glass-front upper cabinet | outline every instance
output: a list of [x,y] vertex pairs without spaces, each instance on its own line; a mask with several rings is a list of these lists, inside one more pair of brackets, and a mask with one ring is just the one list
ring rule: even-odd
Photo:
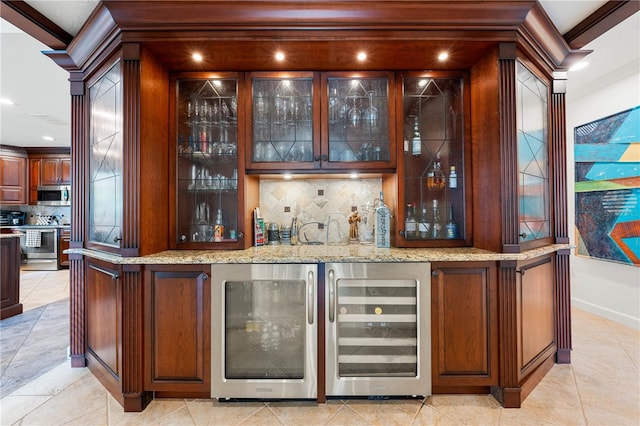
[[241,119],[242,114],[238,107],[238,79],[236,74],[225,74],[212,78],[176,78],[176,99],[174,103],[176,148],[175,231],[175,246],[180,248],[201,247],[205,244],[222,248],[232,248],[238,245],[243,235],[239,219],[239,191],[242,181],[239,176],[244,176],[238,162],[238,123]]
[[395,166],[396,162],[395,144],[393,143],[395,136],[393,97],[389,94],[394,92],[393,87],[394,81],[392,74],[384,72],[369,72],[365,73],[330,73],[322,75],[322,110],[323,114],[322,153],[322,168],[342,169],[356,163],[359,169],[387,168]]
[[[312,72],[296,73],[277,73],[265,72],[251,74],[246,77],[250,95],[247,104],[250,120],[247,131],[248,135],[247,158],[248,167],[266,170],[280,170],[284,167],[291,169],[311,169],[319,167],[319,110],[318,83]],[[281,163],[287,163],[286,167]]]
[[517,120],[519,208],[519,232],[520,242],[524,243],[551,237],[549,164],[548,105],[549,89],[547,85],[521,63],[517,62],[516,108]]
[[402,133],[402,159],[399,163],[398,171],[403,177],[399,184],[398,219],[397,227],[400,231],[395,243],[399,246],[422,246],[437,245],[464,245],[466,240],[465,161],[465,80],[463,75],[442,74],[406,74],[398,79],[402,87],[401,100],[399,105]]

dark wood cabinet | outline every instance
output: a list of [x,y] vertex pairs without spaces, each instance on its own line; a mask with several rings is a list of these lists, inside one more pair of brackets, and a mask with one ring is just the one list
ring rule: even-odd
[[10,150],[3,148],[0,152],[0,203],[4,205],[19,205],[27,203],[27,185],[26,181],[27,163],[27,158],[26,153]]
[[56,149],[47,150],[42,148],[37,149],[29,149],[28,168],[28,203],[31,205],[37,205],[37,190],[38,186],[50,186],[71,185],[71,158],[68,150]]
[[193,394],[208,398],[211,388],[211,313],[210,306],[211,300],[210,265],[178,266],[151,265],[146,267],[144,283],[145,317],[145,389],[155,391],[178,392],[182,395]]
[[8,237],[0,238],[0,253],[2,260],[0,267],[0,320],[23,313],[23,306],[20,302],[20,240],[17,235],[14,237]]
[[488,386],[497,386],[499,374],[498,357],[497,277],[495,262],[450,262],[448,263],[432,263],[432,376],[434,393],[488,393]]
[[71,161],[69,157],[65,157],[63,158],[43,158],[41,161],[41,185],[67,185],[71,184]]

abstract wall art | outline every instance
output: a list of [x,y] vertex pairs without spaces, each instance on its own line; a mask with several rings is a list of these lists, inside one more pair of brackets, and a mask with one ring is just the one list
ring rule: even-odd
[[575,156],[575,220],[577,255],[640,266],[640,105],[630,109],[574,128]]

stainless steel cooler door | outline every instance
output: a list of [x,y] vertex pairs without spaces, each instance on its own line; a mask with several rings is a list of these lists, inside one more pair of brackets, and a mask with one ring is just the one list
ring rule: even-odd
[[326,265],[326,347],[327,395],[334,396],[365,395],[427,395],[431,394],[430,293],[430,265],[426,263],[374,264],[370,263],[352,264],[336,264]]
[[212,397],[223,398],[260,398],[267,399],[290,398],[317,398],[317,371],[316,283],[317,265],[212,265],[213,282],[212,301]]

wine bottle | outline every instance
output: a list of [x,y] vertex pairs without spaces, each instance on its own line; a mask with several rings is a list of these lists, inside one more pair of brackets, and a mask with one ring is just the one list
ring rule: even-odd
[[384,203],[383,193],[381,190],[380,195],[380,204],[376,211],[376,221],[375,234],[376,246],[382,248],[390,248],[390,210]]
[[453,221],[453,208],[451,203],[448,208],[448,220],[445,226],[445,238],[450,239],[454,239],[458,238],[458,228],[457,224]]

